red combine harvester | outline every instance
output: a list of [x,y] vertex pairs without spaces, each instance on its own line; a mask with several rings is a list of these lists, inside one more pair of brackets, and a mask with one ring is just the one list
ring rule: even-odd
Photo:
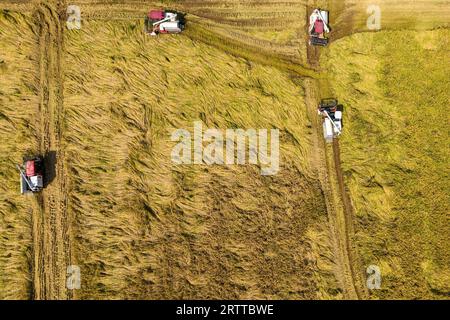
[[34,193],[39,192],[43,189],[44,185],[43,181],[44,177],[44,162],[42,157],[37,156],[35,157],[25,158],[23,165],[17,165],[17,167],[20,172],[20,186],[22,194],[29,193]]
[[148,14],[146,18],[146,32],[154,36],[158,34],[174,34],[182,32],[184,28],[184,22],[179,17],[178,13],[160,10],[151,10]]
[[329,41],[327,35],[330,31],[329,24],[328,26],[329,20],[329,15],[328,11],[323,10],[319,9],[315,9],[310,17],[309,30],[310,41],[309,42],[310,45],[319,46],[327,46]]

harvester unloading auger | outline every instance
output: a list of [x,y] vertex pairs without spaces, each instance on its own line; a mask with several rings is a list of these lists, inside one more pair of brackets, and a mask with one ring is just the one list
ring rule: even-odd
[[329,15],[328,11],[323,10],[319,9],[315,9],[310,16],[309,27],[309,34],[310,38],[309,43],[310,45],[321,46],[327,46],[329,41],[328,38],[328,33],[330,32],[329,21]]

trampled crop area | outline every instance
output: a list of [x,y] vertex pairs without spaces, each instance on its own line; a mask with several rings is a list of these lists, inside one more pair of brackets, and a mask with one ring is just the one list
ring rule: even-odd
[[[327,217],[319,182],[315,179],[309,164],[308,120],[303,111],[302,90],[279,70],[235,59],[215,49],[182,37],[149,38],[142,35],[142,24],[92,22],[86,25],[80,32],[69,35],[66,41],[67,56],[66,61],[65,103],[67,116],[67,152],[70,159],[71,184],[70,201],[75,214],[76,258],[84,271],[85,289],[80,292],[80,297],[191,298],[313,298],[320,294],[320,286],[329,288],[332,277],[329,261],[319,268],[316,264],[321,254],[331,255],[326,231]],[[279,174],[273,177],[261,177],[259,167],[249,166],[235,167],[174,165],[170,160],[171,148],[170,133],[175,127],[192,130],[194,121],[200,120],[209,128],[282,128],[282,167]]]
[[[445,298],[449,294],[448,153],[448,72],[449,7],[447,1],[380,1],[383,14],[382,31],[366,34],[366,1],[215,1],[79,1],[82,17],[81,30],[66,29],[66,1],[47,1],[15,1],[0,3],[0,178],[0,299],[292,299]],[[171,157],[176,142],[170,138],[175,130],[184,129],[193,134],[194,123],[201,122],[203,129],[279,129],[280,163],[278,174],[262,176],[262,165],[176,164]],[[27,154],[43,154],[51,177],[42,192],[34,195],[20,195],[17,165]],[[187,26],[181,34],[151,37],[143,32],[145,14],[152,8],[172,8],[186,14]],[[317,116],[318,101],[333,95],[344,105],[344,133],[330,145],[322,139],[322,119]],[[330,10],[332,29],[330,46],[310,49],[306,32],[308,15],[317,5]],[[371,265],[379,267],[382,277],[381,289],[368,290],[366,268]],[[66,280],[74,266],[80,270],[81,288],[72,289]]]
[[[234,58],[216,49],[183,37],[149,38],[142,34],[142,22],[89,22],[81,30],[66,34],[64,40],[64,121],[61,125],[61,144],[64,149],[66,177],[67,215],[70,226],[68,238],[72,240],[69,253],[71,263],[81,267],[83,288],[75,293],[74,298],[273,298],[304,299],[340,297],[339,285],[333,276],[333,256],[327,222],[327,213],[320,184],[313,171],[309,158],[311,152],[309,119],[304,112],[303,90],[280,70]],[[257,166],[224,167],[218,166],[176,166],[171,161],[171,130],[178,128],[192,129],[194,121],[202,120],[206,128],[280,128],[282,166],[278,175],[264,178]],[[5,219],[11,219],[15,209],[26,218],[14,217],[25,228],[32,228],[32,218],[19,204],[27,205],[27,199],[17,195],[17,181],[13,164],[21,158],[20,152],[13,158],[8,157],[9,193],[14,195],[2,211]],[[42,263],[16,251],[19,259],[15,268]],[[37,280],[22,267],[21,274],[23,285],[32,288]],[[7,36],[12,38],[18,23],[4,19]],[[34,290],[9,293],[4,297],[25,298]],[[40,111],[35,107],[29,107],[30,120]],[[9,70],[17,72],[24,66],[9,64]],[[5,119],[13,116],[13,109],[4,109]],[[19,131],[33,135],[35,129],[24,127]],[[7,236],[5,246],[14,244],[15,238]],[[47,278],[45,272],[39,276],[45,289]],[[4,277],[6,288],[15,284]],[[33,246],[27,237],[25,249]],[[13,236],[21,229],[15,225]],[[38,91],[29,94],[35,99]]]

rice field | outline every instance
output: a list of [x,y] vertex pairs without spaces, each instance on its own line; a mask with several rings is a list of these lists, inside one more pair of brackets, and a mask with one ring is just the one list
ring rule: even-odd
[[[224,298],[234,299],[255,298],[307,299],[340,295],[332,273],[332,255],[326,228],[327,217],[320,186],[308,164],[309,145],[308,120],[303,112],[302,90],[280,71],[233,58],[217,50],[182,37],[147,38],[142,35],[142,24],[91,22],[79,32],[67,34],[66,45],[68,55],[66,59],[65,104],[67,116],[67,150],[71,175],[70,204],[77,220],[74,227],[76,258],[83,272],[85,284],[78,298],[137,298],[141,299]],[[213,128],[281,128],[283,166],[279,175],[270,178],[260,176],[258,168],[250,166],[238,167],[206,166],[175,166],[170,159],[171,146],[170,133],[175,127],[191,130],[196,119]]]
[[31,266],[32,246],[30,204],[27,198],[20,196],[16,163],[21,163],[23,155],[35,148],[33,132],[35,111],[37,103],[36,94],[36,86],[34,76],[34,37],[29,21],[21,15],[10,15],[0,11],[0,41],[1,45],[0,58],[0,141],[0,177],[2,181],[0,188],[0,299],[28,298],[30,294],[31,278],[30,270]]
[[[301,80],[293,81],[291,77],[278,69],[232,57],[216,49],[182,36],[149,38],[142,33],[143,23],[92,21],[84,25],[82,30],[64,34],[63,78],[64,116],[61,125],[61,145],[64,149],[65,183],[69,229],[71,263],[81,267],[82,287],[70,296],[75,299],[138,298],[143,299],[188,298],[275,298],[295,299],[340,298],[343,291],[335,277],[331,238],[327,224],[327,213],[320,184],[310,164],[310,122],[305,113]],[[2,101],[2,132],[6,139],[3,163],[2,173],[9,181],[4,187],[8,199],[3,200],[1,228],[9,231],[2,239],[2,298],[26,299],[32,295],[33,272],[32,241],[33,217],[26,208],[29,199],[18,194],[17,176],[13,163],[21,161],[22,149],[35,147],[37,130],[32,123],[38,115],[38,89],[32,86],[37,61],[35,44],[37,33],[29,19],[13,13],[14,20],[2,15],[2,39],[13,52],[18,29],[29,29],[29,39],[22,54],[10,59],[6,53],[2,59],[7,63],[2,72],[16,77],[15,81],[2,77],[8,83]],[[174,144],[169,137],[174,128],[191,129],[195,120],[201,120],[205,127],[224,128],[279,128],[281,132],[281,171],[276,177],[262,177],[257,166],[228,167],[214,166],[177,166],[171,163],[170,152]],[[23,105],[26,113],[6,107],[6,99],[13,99],[14,106]],[[20,94],[16,99],[12,91],[21,89],[29,95]]]
[[[382,272],[382,290],[371,290],[368,299],[425,299],[449,297],[448,153],[447,113],[441,108],[448,103],[448,28],[449,16],[448,1],[381,1],[383,32],[348,35],[365,30],[367,1],[239,1],[235,0],[207,1],[77,1],[82,10],[82,29],[69,31],[64,28],[64,1],[53,0],[40,4],[24,1],[0,3],[0,174],[4,182],[0,187],[0,299],[340,299],[353,297],[348,288],[363,292],[365,267],[378,264]],[[201,121],[204,128],[279,128],[280,132],[281,169],[276,176],[261,176],[259,166],[175,165],[170,158],[175,143],[170,138],[173,130],[182,128],[192,132],[194,121]],[[345,105],[344,133],[340,139],[341,166],[355,216],[347,228],[342,228],[341,196],[325,153],[330,152],[318,138],[315,108],[318,97],[331,93]],[[19,195],[16,165],[24,154],[55,151],[57,179],[37,198]],[[319,67],[307,51],[305,26],[308,10],[315,4],[331,8],[334,41],[328,49],[323,48]],[[171,8],[186,13],[188,28],[180,35],[153,37],[144,35],[144,17],[149,8]],[[81,289],[67,290],[64,279],[68,264],[81,267]],[[51,146],[42,147],[48,137]]]
[[365,265],[379,265],[383,276],[383,289],[371,291],[374,298],[407,299],[448,298],[450,277],[448,248],[450,244],[448,218],[449,204],[448,161],[448,115],[443,111],[448,103],[449,82],[448,49],[449,30],[432,31],[389,31],[372,34],[358,34],[334,43],[322,61],[328,69],[332,89],[346,107],[344,120],[345,132],[341,139],[341,155],[343,169],[357,215],[355,241]]
[[306,63],[306,48],[304,44],[306,17],[306,1],[266,1],[262,2],[254,1],[237,1],[233,0],[216,2],[198,1],[180,1],[179,5],[193,16],[192,22],[200,27],[217,32],[224,39],[238,40],[241,44],[257,50],[264,50],[298,63]]
[[380,0],[376,1],[368,0],[344,0],[340,1],[333,1],[329,3],[330,10],[334,11],[332,23],[335,27],[333,32],[335,39],[350,35],[356,32],[365,32],[369,31],[367,25],[368,18],[374,15],[373,5],[375,5],[380,9],[379,14],[381,30],[431,30],[441,28],[448,28],[450,25],[450,0],[421,0],[417,1],[403,0]]

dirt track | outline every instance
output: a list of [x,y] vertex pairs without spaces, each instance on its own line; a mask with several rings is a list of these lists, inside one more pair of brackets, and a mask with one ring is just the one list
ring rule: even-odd
[[[333,149],[328,148],[320,137],[322,132],[322,124],[316,112],[318,101],[324,98],[329,98],[333,96],[329,82],[325,77],[317,81],[307,81],[305,85],[307,94],[306,99],[309,114],[315,131],[313,136],[315,157],[320,165],[316,166],[322,186],[326,198],[330,224],[334,238],[336,261],[338,268],[335,272],[343,287],[344,291],[344,297],[348,299],[361,299],[367,297],[367,292],[364,286],[363,275],[352,244],[353,226],[353,214],[354,210],[351,203],[350,198],[346,190],[341,166],[339,144],[339,140],[335,139],[333,143]],[[305,40],[307,47],[307,55],[309,66],[320,70],[320,50],[323,48],[308,46],[308,40]],[[307,10],[308,14],[307,19],[314,8],[322,6],[324,4],[317,4],[317,1],[310,1]],[[329,4],[330,14],[333,14],[333,8],[336,8],[337,4]],[[335,40],[336,34],[332,35],[331,41]],[[330,157],[330,150],[334,156]],[[322,169],[325,165],[326,170]],[[351,30],[351,26],[347,29]]]
[[36,20],[36,30],[39,44],[38,48],[37,59],[39,70],[39,115],[36,135],[40,154],[45,155],[46,169],[46,188],[36,200],[33,212],[33,237],[34,241],[33,268],[33,299],[65,299],[71,297],[66,293],[65,286],[66,277],[65,270],[70,264],[70,253],[69,226],[66,208],[67,207],[65,190],[64,153],[61,144],[62,127],[61,122],[63,114],[62,77],[61,71],[63,29],[56,8],[40,3],[36,8],[35,16]]
[[362,299],[367,295],[363,285],[362,268],[358,267],[359,264],[351,242],[351,237],[353,233],[353,209],[345,187],[340,163],[339,142],[335,140],[334,146],[338,146],[331,149],[325,144],[322,138],[322,124],[317,114],[317,102],[325,96],[321,96],[323,85],[321,87],[316,80],[305,80],[307,111],[313,126],[313,164],[317,172],[322,188],[326,200],[326,204],[333,242],[336,266],[335,273],[342,286],[345,299]]
[[333,143],[333,153],[335,170],[344,209],[344,213],[345,239],[345,243],[352,279],[356,293],[359,299],[366,297],[368,293],[364,283],[363,274],[364,268],[362,268],[356,253],[356,249],[352,243],[351,237],[354,235],[354,208],[351,202],[351,198],[345,185],[341,163],[340,154],[339,141],[337,138]]

